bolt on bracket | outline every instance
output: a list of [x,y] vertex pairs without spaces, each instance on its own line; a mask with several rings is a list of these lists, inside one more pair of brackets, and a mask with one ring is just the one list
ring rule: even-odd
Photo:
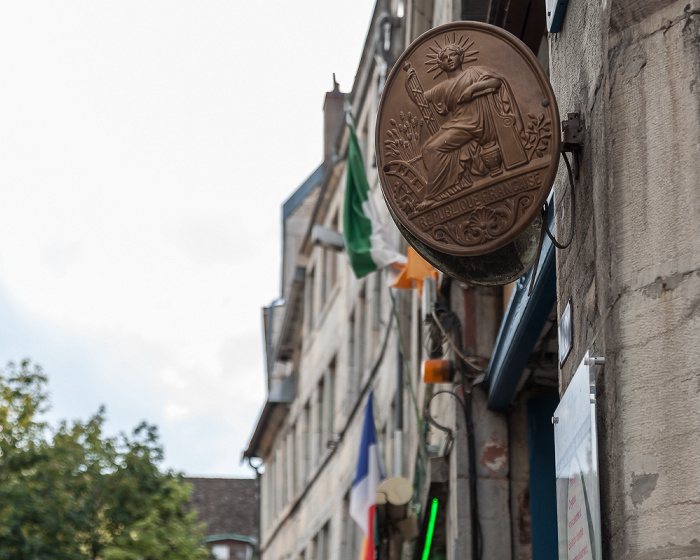
[[604,365],[605,363],[605,358],[603,357],[589,357],[585,359],[585,365]]

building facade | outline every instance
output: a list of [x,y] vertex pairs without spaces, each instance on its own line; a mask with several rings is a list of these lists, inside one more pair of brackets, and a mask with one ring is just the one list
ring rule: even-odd
[[[494,24],[515,34],[534,52],[551,79],[561,114],[577,130],[571,182],[562,164],[551,197],[550,227],[560,240],[573,235],[570,246],[561,250],[545,237],[537,268],[512,285],[497,288],[469,285],[441,276],[435,300],[412,291],[388,290],[385,271],[356,279],[338,237],[342,230],[347,132],[343,124],[343,97],[336,88],[326,96],[325,160],[283,205],[282,297],[263,311],[269,395],[244,456],[262,459],[260,552],[263,560],[359,558],[361,534],[349,515],[349,497],[354,476],[366,395],[374,388],[376,427],[388,475],[408,478],[414,489],[413,511],[419,520],[418,538],[401,546],[401,554],[378,547],[380,557],[423,557],[432,502],[438,506],[430,558],[541,560],[563,554],[557,535],[556,456],[552,417],[585,356],[599,357],[594,370],[600,502],[591,515],[600,517],[603,558],[667,559],[700,557],[700,470],[697,459],[700,448],[700,310],[700,198],[696,181],[700,165],[699,8],[695,3],[646,0],[569,3],[560,30],[547,35],[545,1],[378,0],[353,88],[349,95],[372,192],[385,224],[393,228],[379,189],[374,152],[374,129],[379,99],[387,74],[404,48],[421,33],[441,24],[467,18]],[[460,373],[453,384],[432,385],[421,382],[421,363],[434,356],[451,360]],[[559,330],[566,307],[571,310],[570,352],[560,356]],[[391,528],[379,527],[380,540],[393,537]],[[407,247],[396,230],[391,228],[398,248]]]

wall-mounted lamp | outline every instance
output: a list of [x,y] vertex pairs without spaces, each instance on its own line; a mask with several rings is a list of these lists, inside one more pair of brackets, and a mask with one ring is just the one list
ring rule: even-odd
[[383,46],[385,51],[389,51],[391,44],[391,31],[392,25],[391,18],[387,18],[382,22],[383,42],[384,40]]
[[[384,11],[377,20],[375,30],[375,46],[377,53],[387,64],[391,66],[390,56],[392,35],[392,30],[401,26],[401,20],[402,16],[392,16],[389,12]],[[403,11],[403,6],[398,7]]]
[[432,384],[439,383],[446,383],[451,382],[454,378],[454,366],[451,360],[425,360],[423,363],[423,382]]
[[314,225],[311,232],[311,239],[313,244],[318,246],[337,251],[343,251],[345,247],[344,241],[342,235],[338,232],[324,227],[320,225]]

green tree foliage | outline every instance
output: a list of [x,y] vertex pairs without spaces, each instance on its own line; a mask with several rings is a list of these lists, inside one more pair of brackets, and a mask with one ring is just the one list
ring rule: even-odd
[[0,560],[195,560],[209,558],[195,514],[187,508],[190,488],[177,474],[160,472],[158,465],[164,458],[155,427],[144,423],[135,428],[131,436],[107,437],[103,434],[104,412],[103,407],[86,422],[62,423],[53,430],[40,419],[48,406],[47,379],[40,367],[26,361],[18,365],[10,364],[0,374]]

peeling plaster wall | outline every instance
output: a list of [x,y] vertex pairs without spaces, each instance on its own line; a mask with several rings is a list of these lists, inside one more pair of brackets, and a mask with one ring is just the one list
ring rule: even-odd
[[[607,359],[604,368],[598,368],[598,426],[600,455],[603,550],[604,558],[670,559],[700,557],[700,272],[700,81],[700,1],[604,0],[600,2],[570,2],[561,33],[550,37],[551,76],[562,114],[577,111],[583,116],[585,136],[581,178],[576,185],[577,206],[574,243],[557,255],[558,315],[572,298],[574,339],[572,352],[560,372],[562,393],[587,349]],[[568,187],[561,172],[555,190],[559,235],[568,231]]]
[[[471,405],[476,457],[476,487],[479,521],[482,539],[482,558],[511,558],[511,538],[509,502],[510,486],[509,480],[510,470],[508,427],[505,414],[490,410],[487,406],[487,394],[482,386],[478,385],[472,390]],[[462,409],[449,400],[443,410],[444,422],[452,424],[448,419],[454,419],[455,435],[454,445],[449,457],[450,463],[450,496],[447,537],[448,547],[447,554],[448,560],[471,560],[472,521],[470,507],[470,484],[469,455],[464,414]],[[450,293],[451,308],[457,313],[462,326],[464,343],[475,356],[491,356],[497,335],[502,298],[500,290],[489,287],[467,287],[452,281]]]
[[509,497],[509,481],[510,467],[508,443],[508,428],[505,414],[492,411],[487,408],[487,396],[483,388],[478,387],[474,389],[473,408],[473,417],[475,436],[476,458],[477,492],[479,508],[479,519],[482,533],[483,545],[482,559],[509,558],[511,553]]
[[508,414],[509,448],[511,465],[510,474],[510,486],[511,530],[513,542],[513,560],[532,560],[532,533],[530,507],[529,479],[527,401],[521,393]]

